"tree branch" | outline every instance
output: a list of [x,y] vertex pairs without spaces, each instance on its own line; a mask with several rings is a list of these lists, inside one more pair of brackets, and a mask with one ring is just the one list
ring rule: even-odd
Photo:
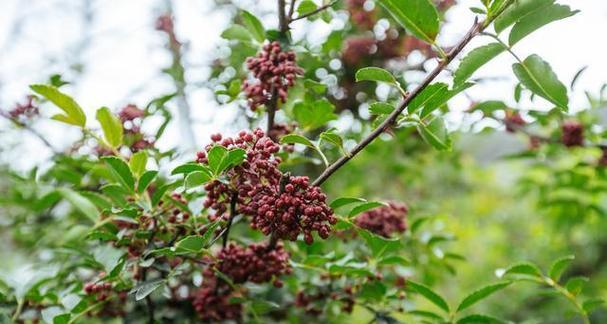
[[401,105],[389,115],[387,119],[383,122],[358,144],[352,149],[348,155],[343,156],[327,168],[311,185],[318,186],[325,182],[329,177],[371,143],[394,123],[402,112],[406,109],[410,102],[418,96],[448,65],[465,47],[469,42],[489,25],[490,21],[483,22],[479,22],[477,18],[472,26],[463,38],[451,50],[444,59],[440,60],[439,63],[413,91],[406,97]]
[[279,29],[281,33],[285,33],[288,31],[289,25],[289,21],[287,20],[286,11],[285,13],[286,7],[285,0],[278,0],[277,3],[278,7],[279,25]]
[[7,115],[3,112],[0,112],[0,116],[1,116],[13,123],[17,126],[23,128],[27,130],[34,135],[52,151],[54,155],[57,155],[61,153],[55,149],[48,140],[37,131],[28,125],[24,123],[21,122],[15,118],[13,118]]
[[223,239],[222,246],[224,249],[227,245],[229,238],[229,234],[233,220],[237,213],[236,206],[237,206],[238,192],[234,191],[231,195],[230,206],[230,212],[227,225],[226,226],[225,232],[223,234]]

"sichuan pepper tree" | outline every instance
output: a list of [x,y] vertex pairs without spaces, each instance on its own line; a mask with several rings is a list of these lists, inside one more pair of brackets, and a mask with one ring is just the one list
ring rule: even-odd
[[[114,112],[103,106],[94,115],[101,128],[95,130],[80,105],[56,82],[31,85],[34,95],[4,116],[25,131],[35,132],[27,120],[38,117],[39,105],[57,107],[62,111],[50,118],[79,128],[83,135],[70,152],[55,152],[51,169],[13,178],[3,191],[19,209],[14,215],[15,241],[34,252],[39,262],[34,268],[2,276],[2,299],[13,322],[42,321],[57,323],[105,321],[115,318],[131,321],[273,322],[305,320],[340,322],[353,318],[382,322],[409,321],[475,323],[502,321],[469,309],[478,302],[518,282],[530,282],[562,296],[570,305],[569,310],[583,322],[601,301],[580,296],[583,278],[561,279],[573,256],[557,259],[546,271],[527,261],[499,270],[500,280],[486,285],[454,302],[433,291],[424,274],[454,272],[454,262],[466,258],[437,245],[448,239],[445,233],[420,232],[428,218],[410,215],[410,202],[391,199],[370,200],[342,195],[329,198],[322,187],[348,174],[339,171],[385,134],[407,139],[441,151],[450,151],[453,142],[443,120],[450,99],[475,85],[470,79],[478,68],[506,51],[514,57],[513,73],[520,82],[516,93],[528,92],[556,106],[549,113],[526,116],[525,112],[496,102],[479,104],[471,108],[503,123],[508,132],[528,134],[536,151],[542,143],[559,144],[568,149],[586,145],[586,126],[568,115],[568,92],[546,61],[535,54],[521,60],[512,47],[527,35],[546,24],[577,13],[551,0],[485,0],[472,10],[477,16],[454,46],[438,44],[442,15],[454,1],[396,0],[327,2],[276,0],[277,29],[269,29],[249,11],[239,10],[237,22],[222,33],[232,50],[229,58],[217,61],[212,79],[219,102],[236,102],[253,127],[235,133],[215,134],[197,152],[184,156],[154,147],[172,117],[166,107],[172,99],[185,100],[181,42],[176,37],[171,14],[160,16],[155,27],[167,35],[174,62],[168,72],[176,84],[176,93],[154,99],[144,107],[130,104]],[[332,32],[320,49],[290,38],[295,21],[339,18],[349,14],[348,27]],[[328,124],[345,111],[353,112],[364,125],[342,134]],[[526,131],[532,121],[547,126],[561,122],[555,135],[548,137]],[[401,67],[390,64],[416,51],[424,54],[424,64]],[[142,124],[155,115],[165,120],[153,135],[143,131]],[[326,75],[318,81],[316,71],[331,69],[325,62],[337,62],[333,78]],[[403,73],[412,70],[427,72],[422,80],[404,80]],[[492,43],[473,49],[467,48],[472,39],[484,37]],[[20,241],[19,231],[35,233],[33,241]],[[357,113],[366,106],[374,120],[366,121]],[[232,78],[219,77],[226,66],[235,71]],[[189,160],[168,170],[167,161]],[[507,43],[499,36],[511,26]],[[376,87],[386,90],[376,101]],[[70,209],[60,218],[57,209]],[[379,36],[368,33],[381,26]],[[449,68],[455,69],[452,76],[444,77]],[[424,70],[429,61],[433,69]]]

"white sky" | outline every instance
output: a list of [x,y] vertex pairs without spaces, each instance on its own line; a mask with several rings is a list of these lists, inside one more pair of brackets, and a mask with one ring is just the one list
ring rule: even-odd
[[[97,107],[106,106],[116,109],[130,102],[143,105],[153,96],[172,92],[172,83],[159,71],[171,61],[169,55],[163,48],[164,37],[153,29],[154,19],[162,10],[164,1],[158,0],[0,0],[0,109],[8,109],[28,92],[28,84],[45,81],[51,73],[63,73],[66,79],[76,83],[67,89],[87,111],[91,120]],[[607,0],[559,0],[557,2],[581,10],[579,14],[564,21],[553,23],[536,32],[515,46],[515,51],[522,57],[535,53],[548,61],[564,83],[568,84],[575,73],[583,66],[589,66],[577,85],[578,92],[571,95],[573,106],[582,108],[585,102],[582,90],[597,91],[607,79],[606,43],[604,33],[607,29]],[[209,72],[208,65],[220,39],[219,35],[227,24],[227,12],[212,10],[210,0],[176,0],[177,35],[188,44],[187,62],[193,67],[188,70],[187,78],[193,84],[188,88],[199,144],[205,142],[209,134],[220,130],[233,121],[235,115],[241,113],[235,109],[216,105],[209,90],[195,84],[205,80]],[[484,67],[476,76],[501,77],[505,79],[477,85],[468,92],[474,99],[503,99],[511,102],[514,81],[511,70],[512,59],[505,54]],[[467,7],[478,6],[479,0],[463,0],[461,5],[448,11],[447,24],[439,38],[443,44],[452,43],[468,29],[474,18]],[[48,154],[34,138],[18,136],[16,132],[3,134],[7,124],[0,120],[0,140],[3,144],[21,146],[19,153],[31,157],[27,163],[20,163],[25,168],[45,159]],[[58,148],[67,146],[78,135],[75,130],[51,121],[42,121],[36,125]],[[263,0],[261,5],[251,5],[252,0],[241,0],[242,7],[258,13],[262,7],[274,8],[274,1]],[[94,13],[94,20],[89,26],[83,25],[81,12],[87,3]],[[179,130],[172,127],[163,145],[170,147],[179,143]],[[68,69],[68,63],[85,62],[86,71],[77,78]],[[312,35],[328,32],[328,26],[318,22]],[[455,110],[467,109],[467,100],[455,99]],[[270,26],[277,22],[271,14],[262,19]],[[471,44],[468,50],[490,40],[480,39]],[[302,37],[298,22],[294,27],[295,37]],[[83,41],[87,35],[93,36],[88,44]],[[4,161],[15,157],[0,157]]]

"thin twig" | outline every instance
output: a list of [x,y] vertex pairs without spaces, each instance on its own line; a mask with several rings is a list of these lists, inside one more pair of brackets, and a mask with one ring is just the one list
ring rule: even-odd
[[17,126],[23,128],[27,130],[34,135],[42,142],[56,155],[60,154],[60,152],[56,150],[46,138],[36,130],[26,124],[21,122],[15,118],[13,118],[3,112],[0,112],[0,116],[1,116],[13,123]]
[[331,7],[338,2],[338,0],[334,0],[328,4],[322,6],[310,12],[299,16],[290,20],[290,22],[296,21],[302,19],[312,16],[321,12]]
[[287,19],[290,21],[292,21],[292,17],[294,12],[295,4],[297,0],[291,0],[290,3],[289,12],[288,10]]
[[223,233],[223,237],[222,248],[226,248],[229,239],[229,235],[233,220],[237,213],[236,207],[237,207],[238,192],[234,191],[231,196],[230,205],[230,212],[227,225],[226,226],[225,232]]

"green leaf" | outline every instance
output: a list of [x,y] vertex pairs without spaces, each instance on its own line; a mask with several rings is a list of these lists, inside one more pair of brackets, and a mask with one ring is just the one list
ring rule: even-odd
[[385,257],[378,261],[378,265],[407,265],[411,264],[411,261],[401,256],[395,255],[391,256],[389,256]]
[[139,177],[145,170],[147,163],[148,157],[146,151],[137,151],[139,152],[133,154],[130,159],[129,162],[129,166],[133,174],[137,177]]
[[143,193],[149,185],[153,179],[157,176],[158,172],[159,171],[152,170],[148,170],[142,174],[138,182],[138,186],[137,190],[139,194]]
[[492,43],[476,48],[463,58],[459,66],[454,75],[454,84],[462,84],[469,78],[482,66],[506,50],[503,45],[498,43]]
[[535,265],[531,263],[526,262],[522,262],[514,265],[505,270],[505,271],[503,275],[528,275],[538,277],[542,277],[542,274],[540,269]]
[[88,199],[76,192],[68,188],[58,188],[57,191],[71,204],[93,222],[97,221],[99,213],[97,209],[93,203]]
[[568,101],[567,88],[559,81],[557,76],[552,70],[549,64],[537,55],[531,55],[525,59],[522,63],[514,63],[513,68],[514,72],[520,82],[529,90],[553,103],[564,111],[567,111]]
[[389,72],[381,68],[373,67],[367,67],[365,68],[359,69],[356,73],[355,77],[357,82],[364,81],[369,81],[384,82],[392,84],[397,84],[396,80],[393,75]]
[[220,174],[229,168],[239,165],[246,157],[246,152],[242,149],[238,148],[228,151],[228,149],[222,146],[216,145],[209,150],[208,155],[208,164],[213,174],[218,175]]
[[531,14],[527,15],[515,24],[510,33],[509,38],[509,44],[512,46],[525,37],[545,25],[574,15],[580,11],[571,11],[569,6],[555,4],[535,11]]
[[242,17],[243,23],[247,29],[253,36],[258,42],[262,43],[265,39],[265,30],[261,22],[258,18],[248,11],[242,9]]
[[399,239],[387,239],[377,235],[365,229],[357,228],[357,232],[366,242],[375,258],[380,258],[385,254],[394,252],[399,250],[401,246]]
[[396,20],[399,23],[416,37],[429,43],[433,43],[439,31],[439,18],[437,10],[429,0],[377,0]]
[[481,300],[486,298],[496,292],[510,285],[512,283],[509,281],[504,281],[506,282],[501,282],[485,286],[475,291],[464,298],[457,308],[457,313],[471,306]]
[[370,105],[369,109],[369,113],[373,115],[385,115],[389,114],[393,112],[395,108],[390,104],[382,102],[375,102]]
[[197,163],[187,163],[182,165],[181,165],[172,170],[171,175],[182,174],[186,174],[196,171],[206,171],[210,173],[213,173],[207,167],[201,164]]
[[503,101],[491,100],[492,101],[487,101],[476,104],[472,109],[472,110],[476,111],[480,111],[486,114],[489,114],[495,111],[500,110],[504,110],[508,108],[508,107]]
[[145,298],[154,291],[158,288],[165,284],[166,280],[162,278],[156,278],[140,283],[130,291],[129,294],[135,293],[135,298],[137,302]]
[[431,319],[438,320],[438,322],[445,322],[445,320],[439,315],[433,312],[421,310],[413,310],[408,312],[409,314],[420,317]]
[[251,40],[253,36],[250,31],[246,28],[242,26],[238,25],[233,25],[228,28],[222,32],[221,37],[228,40],[235,40],[247,42]]
[[318,8],[315,2],[311,0],[305,0],[301,2],[297,8],[297,13],[301,16],[309,13],[312,12]]
[[117,157],[112,156],[102,157],[102,159],[108,166],[111,172],[119,183],[127,189],[133,192],[134,188],[134,179],[130,169],[128,165],[121,159]]
[[424,107],[420,115],[420,118],[424,118],[437,109],[448,102],[452,98],[456,95],[473,85],[473,83],[465,83],[455,86],[453,89],[441,92],[439,95],[434,96],[424,104]]
[[251,307],[253,311],[257,314],[262,315],[274,310],[278,309],[281,307],[279,305],[273,302],[261,299],[254,299],[251,303]]
[[435,97],[440,97],[446,94],[448,90],[448,85],[444,83],[435,83],[428,86],[411,101],[407,107],[407,111],[411,114],[415,112],[422,107],[423,107]]
[[495,29],[498,34],[508,27],[526,16],[527,15],[541,8],[552,4],[555,0],[517,0],[511,5],[499,16],[495,19],[494,24]]
[[201,252],[205,247],[205,243],[203,237],[198,235],[191,235],[182,239],[175,244],[175,249],[177,253],[190,253],[197,254]]
[[317,149],[313,142],[303,136],[295,134],[289,134],[284,136],[280,139],[280,143],[283,144],[301,144],[306,146],[315,150]]
[[502,320],[487,315],[479,314],[472,314],[464,317],[460,319],[455,323],[460,324],[478,324],[507,323]]
[[407,286],[412,288],[428,300],[449,314],[449,307],[446,301],[438,294],[428,287],[426,286],[409,280],[407,282]]
[[375,302],[381,301],[384,297],[387,291],[387,287],[379,281],[375,280],[376,281],[371,281],[366,283],[362,286],[358,296],[363,299]]
[[86,123],[86,116],[83,110],[73,98],[61,92],[56,87],[40,84],[35,84],[30,86],[31,89],[51,102],[64,111],[67,115],[56,115],[52,118],[73,125],[84,127]]
[[452,144],[451,139],[448,133],[443,120],[441,116],[436,116],[429,124],[425,125],[420,123],[417,128],[419,133],[425,141],[431,145],[436,149],[440,151],[447,150],[451,150],[451,146]]
[[579,294],[582,290],[585,284],[589,281],[588,278],[579,276],[578,277],[574,277],[569,279],[566,284],[565,287],[569,292],[575,296]]
[[294,105],[293,110],[294,116],[299,125],[306,130],[312,130],[323,126],[329,121],[337,119],[337,115],[333,113],[335,106],[326,99],[321,99],[312,103],[302,102],[298,102]]
[[353,208],[348,215],[348,218],[352,218],[366,211],[376,208],[386,206],[386,204],[385,203],[372,201],[373,202],[366,202],[359,205]]
[[559,281],[561,276],[564,271],[571,263],[574,259],[575,258],[573,255],[569,255],[558,259],[553,263],[548,273],[550,278],[556,282],[558,282]]
[[202,243],[203,247],[207,248],[212,239],[218,226],[222,223],[218,221],[217,221],[208,225],[205,232],[203,233],[201,237],[202,239]]
[[339,135],[335,133],[333,129],[330,129],[326,131],[322,133],[321,133],[319,137],[321,142],[323,141],[332,145],[339,149],[345,155],[348,153],[344,151],[343,143],[343,139]]
[[357,203],[366,202],[366,200],[362,198],[348,197],[341,197],[332,201],[329,206],[333,209],[336,209],[350,204]]
[[106,142],[113,148],[117,148],[122,144],[123,138],[123,130],[122,123],[118,117],[111,113],[108,107],[103,107],[98,109],[96,114],[96,118],[101,125],[104,135]]
[[583,304],[582,308],[588,313],[592,312],[594,309],[600,306],[606,302],[602,299],[598,298],[592,298],[594,299],[590,299],[583,302]]
[[186,189],[189,189],[200,186],[206,183],[212,179],[212,176],[206,172],[200,171],[195,171],[190,173],[185,177],[185,181],[184,181]]

